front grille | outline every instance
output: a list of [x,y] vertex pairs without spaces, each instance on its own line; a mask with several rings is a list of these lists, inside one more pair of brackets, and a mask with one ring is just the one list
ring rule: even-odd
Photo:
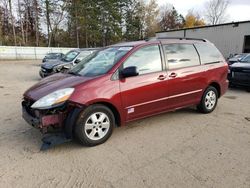
[[232,75],[235,79],[240,80],[249,80],[250,82],[250,73],[238,72],[233,72]]
[[46,73],[50,73],[54,70],[53,69],[49,69],[41,68],[42,72]]

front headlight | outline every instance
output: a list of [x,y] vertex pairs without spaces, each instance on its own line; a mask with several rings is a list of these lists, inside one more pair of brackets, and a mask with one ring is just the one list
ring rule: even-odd
[[54,67],[53,70],[55,72],[60,72],[61,68],[62,70],[63,65],[58,65]]
[[53,68],[53,71],[56,72],[60,72],[62,70],[67,69],[65,70],[70,69],[70,64],[61,64],[63,65],[58,65]]
[[31,108],[40,109],[45,109],[50,108],[56,105],[58,105],[64,103],[71,95],[74,91],[74,88],[64,88],[66,89],[61,89],[53,92],[41,98],[34,103],[31,107]]

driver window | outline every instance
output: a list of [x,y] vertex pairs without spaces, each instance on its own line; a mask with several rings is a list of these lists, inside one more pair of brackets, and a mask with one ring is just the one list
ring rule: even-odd
[[152,45],[150,46],[144,47],[135,52],[124,62],[123,67],[124,68],[132,66],[136,66],[139,73],[139,75],[141,75],[155,72],[162,71],[162,67],[161,58],[159,47],[158,45]]

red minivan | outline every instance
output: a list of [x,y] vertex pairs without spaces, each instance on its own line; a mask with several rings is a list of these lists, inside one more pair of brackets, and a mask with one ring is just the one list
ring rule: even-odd
[[[176,38],[159,38],[146,41],[141,41],[122,43],[106,47],[92,54],[72,69],[67,73],[59,73],[43,79],[25,92],[23,98],[22,106],[23,112],[23,117],[29,124],[42,130],[43,133],[56,132],[61,132],[60,137],[68,140],[75,137],[83,144],[89,146],[94,146],[105,142],[112,134],[113,127],[118,126],[122,126],[127,122],[143,118],[157,114],[182,108],[189,106],[196,105],[198,110],[204,113],[210,113],[215,109],[219,97],[225,93],[228,87],[228,82],[227,77],[228,71],[228,67],[226,62],[221,54],[213,44],[204,39]],[[53,144],[53,139],[48,139],[46,144]]]

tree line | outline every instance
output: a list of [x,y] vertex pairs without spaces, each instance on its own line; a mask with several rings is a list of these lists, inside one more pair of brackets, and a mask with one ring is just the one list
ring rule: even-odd
[[[55,47],[59,46],[66,47],[93,47],[104,46],[123,41],[139,40],[155,36],[155,32],[165,30],[184,28],[206,25],[206,24],[199,14],[191,10],[184,16],[178,13],[174,6],[167,4],[159,6],[155,0],[144,1],[142,0],[1,0],[0,5],[0,45],[33,46],[48,46]],[[225,0],[210,0],[210,4],[213,1],[219,2]],[[216,18],[219,23],[218,14]],[[224,5],[222,9],[227,9]],[[211,10],[209,13],[213,13]]]

